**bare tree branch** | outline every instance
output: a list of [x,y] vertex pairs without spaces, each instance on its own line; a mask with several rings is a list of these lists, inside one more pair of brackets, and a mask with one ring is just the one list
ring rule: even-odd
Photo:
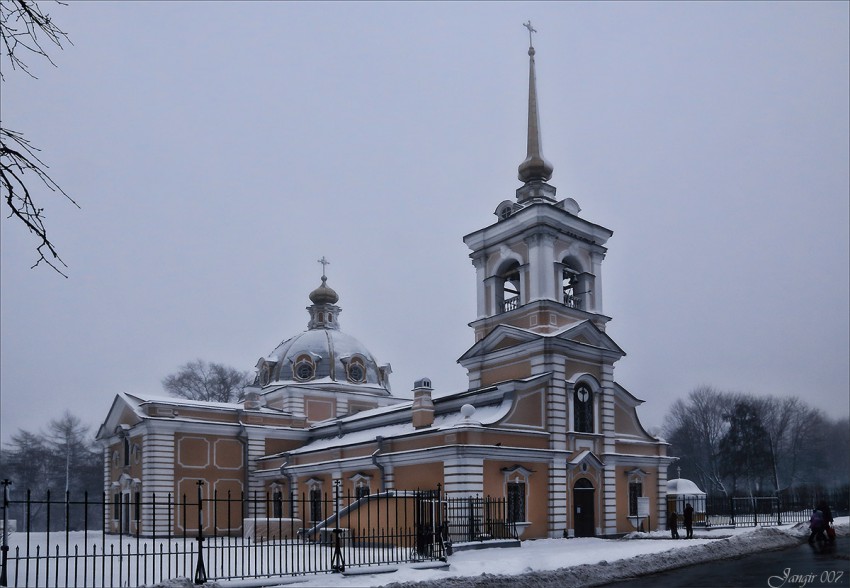
[[[3,0],[0,5],[0,41],[13,69],[18,69],[35,79],[24,58],[30,54],[42,57],[55,66],[43,44],[43,39],[62,49],[62,43],[67,42],[72,44],[67,34],[56,25],[49,14],[42,12],[40,5],[32,0]],[[67,4],[57,0],[57,4],[67,6]],[[1,70],[0,79],[5,79]]]
[[[36,250],[38,257],[32,268],[44,263],[66,278],[68,277],[58,266],[67,267],[46,232],[44,208],[37,204],[32,191],[32,180],[37,179],[52,192],[58,192],[79,208],[78,204],[54,181],[46,171],[48,167],[37,155],[40,150],[32,145],[20,132],[4,127],[0,120],[0,192],[10,211],[7,218],[15,218],[22,222],[30,233],[34,233],[39,242]],[[0,5],[0,41],[3,57],[7,58],[13,70],[20,70],[32,77],[36,77],[29,69],[26,58],[33,56],[42,57],[55,66],[44,46],[50,43],[61,49],[64,41],[71,42],[67,35],[54,23],[49,14],[43,12],[39,4],[32,0],[1,0]],[[0,67],[0,81],[7,81]]]
[[58,192],[79,208],[78,204],[44,171],[48,166],[41,161],[36,154],[37,149],[20,133],[6,128],[0,128],[0,192],[10,210],[8,217],[15,217],[22,221],[29,231],[41,241],[36,250],[40,256],[32,267],[36,267],[43,261],[63,276],[68,277],[57,267],[56,263],[68,267],[60,257],[55,247],[48,237],[45,223],[44,209],[36,205],[26,182],[26,174],[32,174],[53,192]]

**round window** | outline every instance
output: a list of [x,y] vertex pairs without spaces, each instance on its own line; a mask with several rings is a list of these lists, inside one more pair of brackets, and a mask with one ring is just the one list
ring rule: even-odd
[[295,375],[297,379],[304,380],[308,380],[312,378],[314,374],[314,368],[311,363],[306,361],[302,361],[297,364],[295,368]]
[[349,365],[348,370],[348,376],[349,380],[356,383],[360,383],[365,381],[365,371],[362,365],[358,363],[354,363]]

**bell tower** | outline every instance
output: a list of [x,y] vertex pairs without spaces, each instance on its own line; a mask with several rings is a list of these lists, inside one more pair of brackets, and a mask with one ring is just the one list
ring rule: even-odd
[[501,323],[544,334],[555,332],[571,324],[590,320],[601,331],[609,319],[603,313],[601,267],[607,250],[605,244],[613,233],[608,229],[581,218],[579,204],[571,198],[556,200],[556,187],[548,183],[555,167],[543,157],[535,65],[535,52],[531,37],[534,30],[529,23],[529,77],[527,155],[518,168],[518,177],[522,184],[516,191],[515,199],[502,201],[494,211],[496,223],[464,236],[464,241],[472,252],[470,256],[476,271],[477,293],[477,318],[469,325],[475,330],[475,340],[479,341]]

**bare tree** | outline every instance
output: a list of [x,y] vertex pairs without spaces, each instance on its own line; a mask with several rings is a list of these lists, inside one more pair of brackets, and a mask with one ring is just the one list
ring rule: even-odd
[[[29,142],[21,132],[9,129],[0,120],[0,191],[9,209],[9,216],[21,221],[30,233],[34,233],[39,243],[36,249],[38,256],[33,268],[44,262],[60,274],[66,277],[57,264],[67,268],[47,234],[45,222],[44,208],[39,205],[33,194],[32,183],[41,184],[52,192],[57,192],[79,208],[77,204],[47,173],[48,166],[36,155],[40,150]],[[55,24],[49,14],[43,12],[38,3],[32,0],[3,0],[0,4],[0,43],[3,47],[3,54],[13,70],[21,71],[31,77],[35,78],[27,63],[29,57],[43,58],[55,66],[45,47],[53,45],[61,49],[63,42],[70,42],[68,35]],[[0,81],[7,82],[0,67]]]
[[728,426],[723,416],[725,406],[729,404],[729,394],[721,392],[711,386],[703,385],[690,392],[686,400],[679,399],[675,401],[665,421],[664,430],[665,436],[673,444],[673,454],[681,457],[678,466],[685,470],[686,474],[695,477],[703,489],[710,492],[714,487],[727,494],[720,470],[720,442]]
[[172,395],[192,400],[215,402],[234,402],[239,399],[245,386],[249,383],[249,373],[216,363],[208,363],[199,359],[187,363],[179,368],[177,372],[166,377],[162,382],[163,388]]

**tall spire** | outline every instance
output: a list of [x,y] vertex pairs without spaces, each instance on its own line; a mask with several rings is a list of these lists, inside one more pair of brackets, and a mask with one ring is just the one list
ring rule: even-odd
[[518,166],[518,178],[526,184],[533,182],[546,182],[551,178],[553,171],[553,166],[543,157],[536,87],[535,62],[534,58],[535,52],[532,40],[532,33],[537,32],[529,21],[523,25],[529,30],[529,38],[530,42],[528,53],[530,59],[529,72],[528,132],[527,145],[527,158]]

